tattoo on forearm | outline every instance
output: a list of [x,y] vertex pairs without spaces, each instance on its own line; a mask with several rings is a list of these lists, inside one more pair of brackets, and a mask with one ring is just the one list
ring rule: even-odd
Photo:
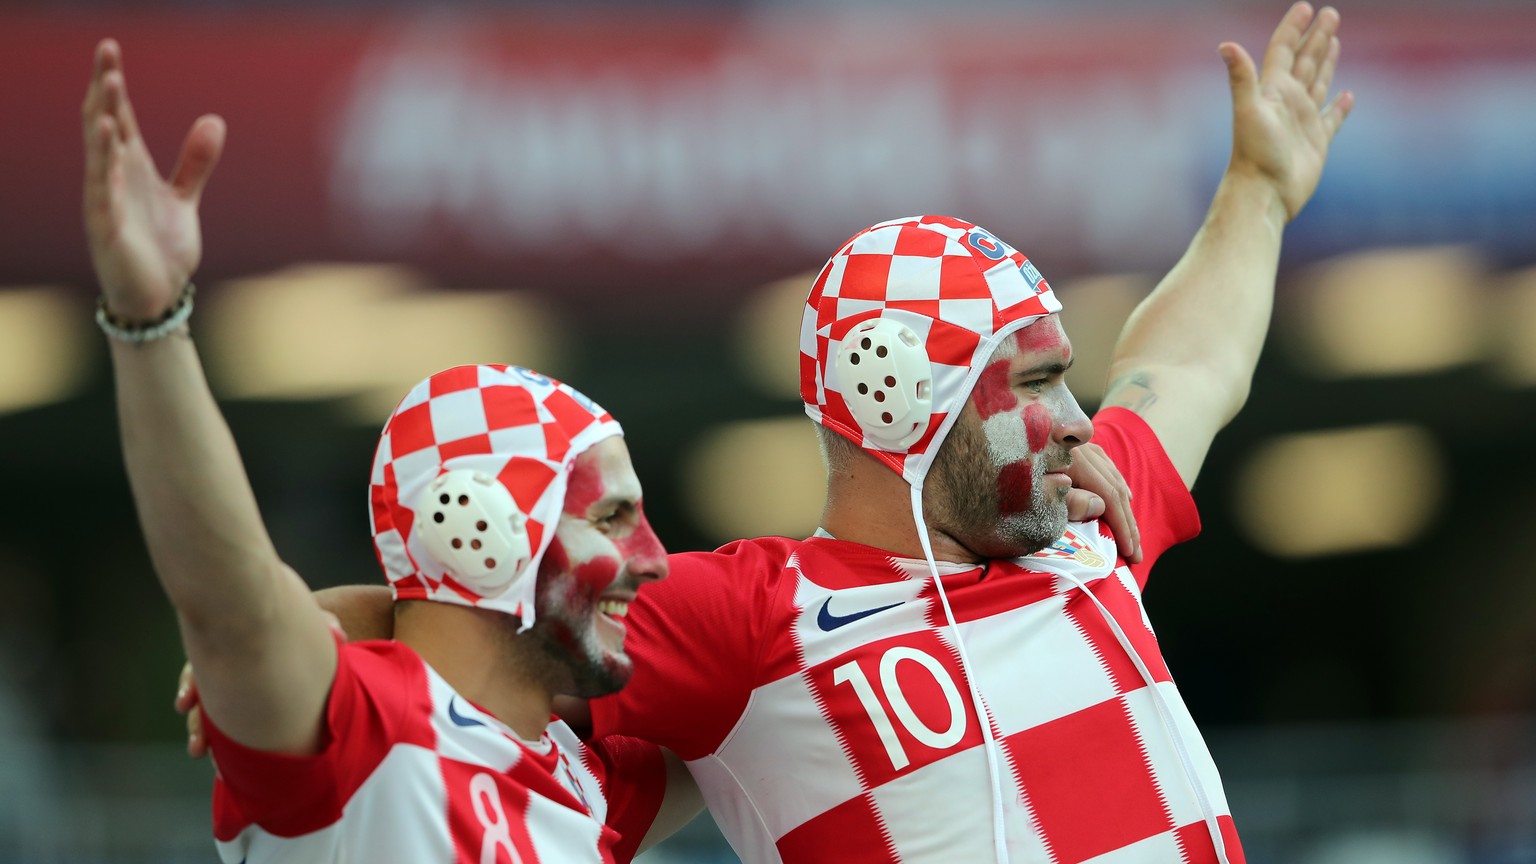
[[1102,403],[1102,407],[1118,406],[1140,413],[1152,406],[1157,400],[1157,395],[1152,386],[1151,377],[1146,371],[1135,371],[1118,377],[1107,387]]

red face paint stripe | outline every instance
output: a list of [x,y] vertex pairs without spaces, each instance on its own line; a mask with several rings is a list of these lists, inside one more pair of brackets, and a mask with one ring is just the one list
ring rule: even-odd
[[1038,403],[1032,403],[1024,408],[1024,420],[1030,452],[1039,453],[1045,448],[1050,439],[1050,435],[1054,422],[1054,417],[1048,408]]
[[1005,466],[998,474],[998,490],[999,510],[1000,514],[1011,514],[1027,512],[1031,506],[1032,499],[1033,465],[1032,460],[1021,460]]
[[979,378],[974,390],[972,399],[983,421],[999,413],[1015,409],[1018,403],[1017,396],[1009,385],[1009,375],[1012,362],[1008,359],[1001,359],[987,366]]

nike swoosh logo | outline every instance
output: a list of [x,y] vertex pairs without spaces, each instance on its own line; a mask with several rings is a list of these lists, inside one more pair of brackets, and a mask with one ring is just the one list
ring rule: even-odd
[[818,612],[817,619],[817,625],[824,631],[830,631],[883,611],[902,605],[901,601],[891,604],[841,616],[831,613],[829,609],[830,598],[827,598]]
[[477,719],[459,714],[455,709],[456,697],[452,697],[448,709],[449,719],[457,726],[463,727],[486,726],[484,722]]

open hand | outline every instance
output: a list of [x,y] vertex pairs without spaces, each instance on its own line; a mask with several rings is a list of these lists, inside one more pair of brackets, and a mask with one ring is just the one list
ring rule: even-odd
[[220,155],[225,137],[224,121],[210,114],[197,119],[184,141],[178,161],[168,180],[160,176],[141,136],[127,93],[120,47],[109,38],[97,45],[94,70],[82,111],[86,158],[84,214],[91,255],[110,313],[128,323],[153,321],[173,305],[200,260],[201,240],[197,209],[201,193]]
[[1260,71],[1248,53],[1238,44],[1224,41],[1218,49],[1228,69],[1234,109],[1234,135],[1230,171],[1253,173],[1273,184],[1289,220],[1297,215],[1312,195],[1320,179],[1331,141],[1353,106],[1354,94],[1346,90],[1329,100],[1329,93],[1340,53],[1339,12],[1330,6],[1316,13],[1308,2],[1298,2],[1289,9],[1270,39]]

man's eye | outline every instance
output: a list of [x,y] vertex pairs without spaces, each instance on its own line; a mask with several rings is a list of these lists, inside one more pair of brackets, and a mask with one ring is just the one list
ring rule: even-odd
[[1020,386],[1032,393],[1041,393],[1048,383],[1048,379],[1040,378],[1021,382]]

